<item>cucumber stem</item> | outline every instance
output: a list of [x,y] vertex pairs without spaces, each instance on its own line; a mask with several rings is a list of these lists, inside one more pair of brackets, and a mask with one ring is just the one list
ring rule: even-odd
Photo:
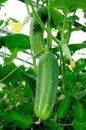
[[[48,16],[47,27],[51,35],[51,29],[50,24],[51,18],[49,5],[49,0],[48,0],[47,4],[48,8]],[[50,35],[48,33],[47,38],[47,50],[49,51],[51,49],[52,43],[52,39]]]
[[63,54],[64,53],[62,49],[62,44],[67,44],[66,41],[65,36],[65,32],[64,34],[65,30],[65,27],[67,15],[68,13],[66,9],[64,17],[63,24],[61,32],[61,42],[59,43],[61,43],[60,47],[61,59],[61,65],[62,79],[62,89],[65,90],[66,89],[65,78],[65,58]]

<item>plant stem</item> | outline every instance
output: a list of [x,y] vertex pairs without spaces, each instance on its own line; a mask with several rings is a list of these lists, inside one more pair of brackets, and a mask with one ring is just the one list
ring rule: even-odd
[[73,123],[69,124],[57,124],[57,126],[73,126]]
[[28,14],[30,13],[29,10],[28,4],[28,0],[24,0],[24,2],[25,2]]
[[[51,29],[50,24],[51,18],[49,5],[49,0],[48,0],[47,4],[48,8],[48,16],[47,27],[51,35]],[[52,39],[50,35],[48,33],[47,39],[47,43],[48,47],[47,45],[48,50],[50,50],[52,45]]]
[[65,11],[65,14],[62,28],[61,33],[61,42],[59,43],[61,43],[60,47],[61,59],[61,65],[62,79],[62,89],[65,90],[66,89],[65,80],[65,58],[63,54],[64,53],[62,49],[62,45],[64,44],[68,44],[64,42],[66,42],[65,39],[65,27],[67,15],[67,11]]

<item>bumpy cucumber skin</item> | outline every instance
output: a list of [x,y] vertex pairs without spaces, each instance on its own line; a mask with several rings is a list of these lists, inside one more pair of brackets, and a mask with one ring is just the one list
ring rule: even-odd
[[[36,55],[43,51],[44,49],[45,51],[45,46],[43,42],[43,33],[44,31],[41,27],[37,21],[35,17],[32,17],[30,27],[30,41],[33,53]],[[46,18],[47,20],[46,15],[45,13],[44,13],[42,8],[39,8],[37,11],[37,13],[42,21],[43,21],[44,25],[46,22]]]
[[58,65],[57,61],[55,57],[52,53],[48,52],[49,53],[44,54],[42,58],[40,60],[38,64],[37,73],[37,79],[36,94],[35,98],[34,111],[37,117],[43,120],[44,120],[48,119],[53,109],[55,101],[56,94],[57,90],[58,74]]

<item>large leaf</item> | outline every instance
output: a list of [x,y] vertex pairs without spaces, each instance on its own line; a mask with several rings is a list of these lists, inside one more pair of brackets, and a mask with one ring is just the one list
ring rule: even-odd
[[81,9],[79,8],[83,9],[86,9],[86,5],[85,7],[86,3],[86,0],[81,0],[83,1],[79,0],[49,0],[50,6],[52,7],[56,7],[61,9],[64,10],[74,11],[76,9]]
[[29,37],[27,35],[21,34],[10,34],[12,35],[8,35],[0,38],[0,47],[3,46],[7,47],[11,52],[12,53],[17,47],[18,51],[23,51],[27,49],[30,49],[30,44]]
[[81,103],[76,102],[74,106],[74,117],[73,124],[74,130],[85,130],[86,128],[86,111]]

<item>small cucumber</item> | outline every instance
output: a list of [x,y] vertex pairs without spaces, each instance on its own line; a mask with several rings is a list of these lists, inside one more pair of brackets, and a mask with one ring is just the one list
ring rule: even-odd
[[58,105],[57,113],[57,117],[62,118],[64,118],[66,116],[70,106],[70,101],[71,101],[70,97],[67,97],[64,99],[63,100],[59,106]]
[[[30,27],[30,41],[32,49],[34,55],[38,55],[39,54],[45,50],[45,46],[43,42],[43,34],[44,30],[42,29],[40,25],[37,21],[35,17],[32,17]],[[40,7],[37,11],[37,13],[40,18],[43,22],[45,25],[46,21],[46,17],[43,12],[43,9],[41,8]]]
[[[38,55],[46,50],[46,49],[45,45],[43,41],[43,36],[44,30],[43,29],[36,19],[34,15],[31,20],[30,29],[30,41],[32,49],[32,51],[35,56]],[[61,22],[63,17],[61,13],[59,13],[56,9],[50,8],[50,13],[51,17],[50,24],[51,28],[57,28],[57,27]],[[45,8],[38,8],[37,11],[36,11],[41,20],[44,24],[45,25],[48,19],[48,8],[44,7]]]
[[39,61],[37,69],[37,79],[36,94],[35,98],[34,111],[37,117],[38,117],[43,120],[44,120],[48,119],[53,109],[55,101],[56,94],[57,90],[58,74],[58,64],[56,58],[51,52],[48,52],[44,54]]

